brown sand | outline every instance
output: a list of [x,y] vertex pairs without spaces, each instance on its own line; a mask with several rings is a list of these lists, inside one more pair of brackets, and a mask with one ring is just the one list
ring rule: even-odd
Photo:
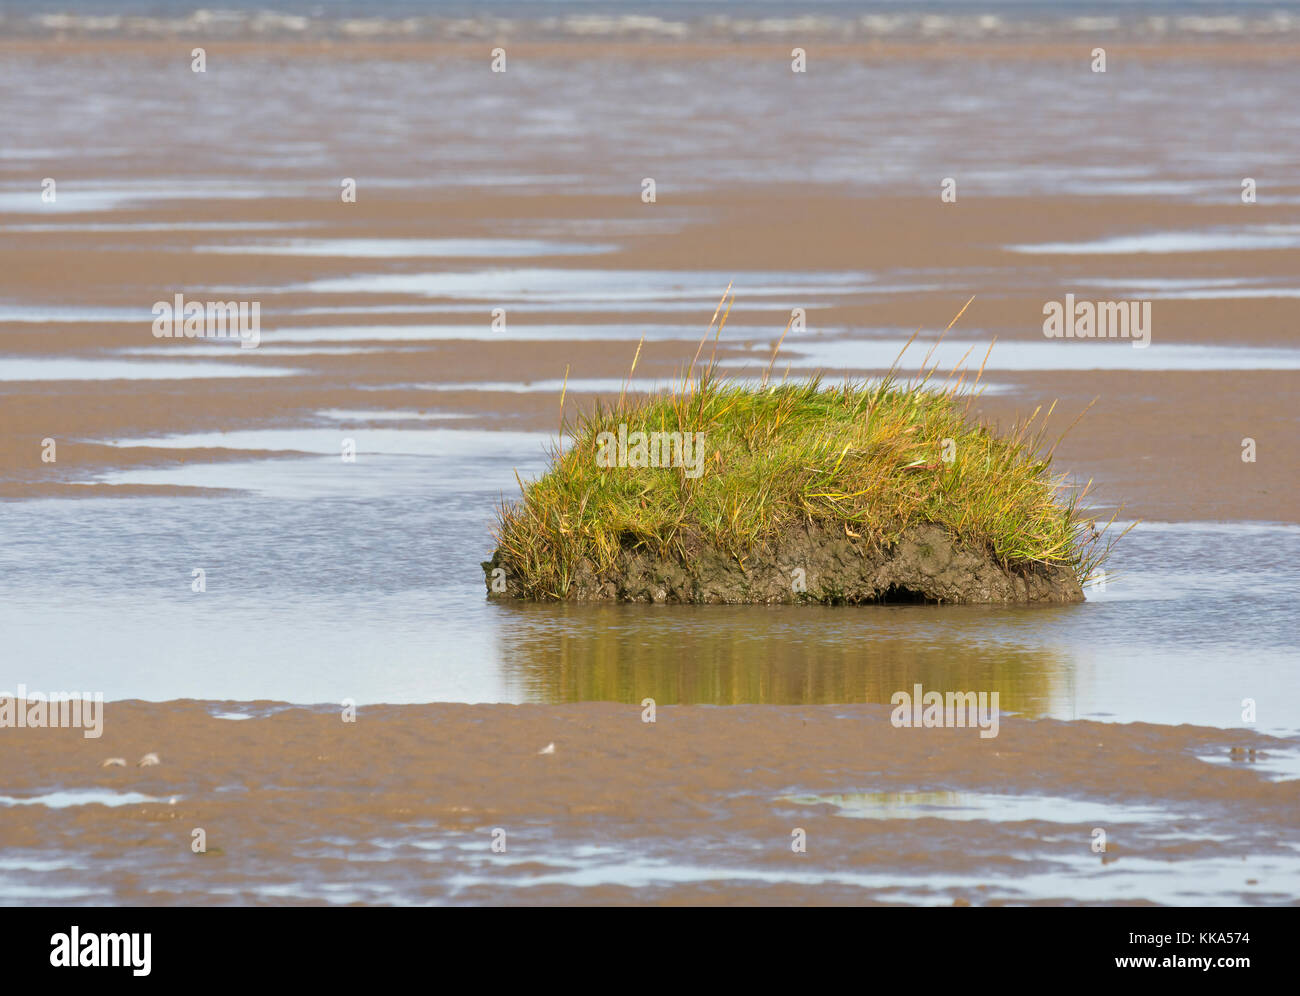
[[[141,792],[162,801],[139,805],[9,809],[0,825],[0,848],[75,852],[87,861],[74,880],[111,889],[111,903],[313,901],[326,883],[350,883],[335,899],[435,902],[771,902],[809,904],[890,902],[924,876],[983,885],[940,885],[925,901],[1016,902],[1015,875],[1046,869],[1055,861],[1103,868],[1103,856],[1090,851],[1093,826],[1108,828],[1107,866],[1122,872],[1135,858],[1169,862],[1234,854],[1255,835],[1285,838],[1300,811],[1300,781],[1270,782],[1241,765],[1208,765],[1194,754],[1228,757],[1233,746],[1271,750],[1277,742],[1242,731],[1003,718],[998,737],[980,740],[977,730],[897,729],[884,706],[666,706],[649,725],[637,705],[493,706],[449,705],[364,707],[350,724],[337,713],[292,709],[244,721],[216,720],[200,703],[110,703],[102,738],[87,741],[78,730],[6,730],[0,773],[7,794],[26,795],[53,785]],[[940,819],[849,819],[829,805],[788,800],[808,794],[936,792],[959,786],[961,792],[1093,799],[1097,812],[1082,823],[956,823]],[[580,886],[548,878],[593,845],[614,863],[628,851],[679,866],[710,866],[753,881],[685,882],[681,887]],[[1153,828],[1114,822],[1109,806],[1156,806],[1167,813]],[[799,826],[807,832],[807,854],[791,852],[791,831]],[[1178,839],[1178,830],[1226,836],[1203,844]],[[208,854],[192,853],[193,828],[205,829]],[[491,852],[492,829],[506,830],[507,853]],[[876,887],[833,880],[845,874],[881,878]],[[160,754],[160,766],[139,769],[134,762],[149,750]],[[392,840],[420,840],[424,851],[379,846]],[[1070,903],[1078,898],[1064,882],[1058,895],[1037,898]],[[803,884],[779,879],[806,873],[832,879]],[[127,767],[99,767],[110,756],[125,757]],[[257,890],[283,883],[284,894]]]
[[[90,787],[141,791],[164,801],[134,806],[0,807],[0,849],[71,857],[74,901],[133,903],[372,901],[541,902],[1019,902],[1014,876],[1092,865],[1124,871],[1133,861],[1236,860],[1295,836],[1300,781],[1273,783],[1240,766],[1211,766],[1193,755],[1276,745],[1257,735],[1191,728],[1004,719],[996,740],[969,730],[894,730],[882,706],[665,707],[652,727],[633,705],[363,707],[357,724],[301,708],[239,722],[212,718],[200,703],[110,703],[105,737],[86,741],[78,731],[0,731],[0,775],[8,795]],[[1250,223],[1297,224],[1300,207],[1237,204],[1234,177],[1220,206],[1087,198],[967,198],[865,197],[814,188],[734,189],[661,198],[653,217],[683,222],[682,229],[631,237],[616,255],[511,261],[504,264],[693,270],[950,270],[978,286],[889,294],[810,312],[810,325],[941,329],[972,292],[977,297],[960,325],[1009,339],[1037,340],[1043,303],[1073,289],[1081,273],[1151,277],[1295,276],[1296,251],[1073,259],[1015,256],[999,246]],[[441,341],[361,356],[241,357],[240,362],[306,369],[307,376],[256,380],[0,383],[0,498],[204,491],[96,485],[108,468],[245,457],[236,451],[113,450],[114,438],[306,423],[322,407],[467,412],[461,427],[551,430],[560,415],[553,395],[414,390],[416,383],[625,375],[636,343],[628,343]],[[1094,397],[1101,400],[1058,449],[1059,464],[1097,481],[1097,499],[1144,518],[1300,520],[1293,473],[1300,461],[1293,372],[1105,372],[994,374],[1017,393],[980,400],[976,413],[1002,424],[1061,398],[1061,428]],[[355,272],[421,272],[428,262],[202,255],[187,250],[223,238],[210,233],[0,234],[6,295],[25,302],[142,308],[185,287],[278,285]],[[200,201],[112,212],[112,220],[318,222],[310,237],[439,237],[513,234],[532,222],[646,217],[635,196],[469,192],[399,196],[372,189],[343,213],[333,188],[316,200]],[[1060,794],[1097,802],[1097,817],[1075,824],[843,819],[828,805],[780,801],[791,794],[858,792]],[[1284,345],[1294,343],[1295,300],[1156,301],[1154,349],[1162,343]],[[723,880],[644,888],[602,880],[585,889],[548,876],[582,848],[736,872],[744,887]],[[155,342],[146,323],[4,326],[5,350],[24,356],[90,356]],[[483,59],[482,46],[212,44],[209,58]],[[817,58],[1079,60],[1076,44],[822,46]],[[3,57],[65,59],[70,73],[84,71],[86,57],[176,61],[185,42],[4,41]],[[1293,46],[1218,43],[1113,47],[1112,58],[1294,65]],[[647,342],[637,375],[666,378],[686,361],[708,315],[680,314],[683,343]],[[607,60],[714,59],[718,46],[603,45]],[[787,315],[740,298],[731,321],[780,331]],[[1237,900],[1294,901],[1294,890],[1242,880],[1226,888]],[[1152,826],[1112,824],[1110,806],[1160,806],[1168,817]],[[512,44],[511,59],[590,56],[590,46]],[[1034,901],[1078,901],[1083,883],[1061,878],[1027,893]],[[475,320],[426,300],[427,316],[383,316],[394,324]],[[512,313],[511,324],[603,321],[599,314]],[[270,344],[277,327],[365,322],[345,316],[262,321]],[[166,157],[168,176],[202,172],[200,160]],[[508,830],[511,862],[489,850],[492,827]],[[313,295],[276,293],[275,307],[319,304]],[[159,162],[143,160],[105,166],[146,177]],[[1111,851],[1091,853],[1091,829],[1110,829]],[[40,463],[42,438],[59,439],[59,463]],[[808,854],[791,854],[791,828],[808,831]],[[401,296],[364,295],[340,303],[411,303]],[[1257,439],[1258,463],[1240,462],[1242,437]],[[73,175],[95,175],[100,165],[90,148]],[[207,855],[190,851],[194,827],[208,831]],[[146,750],[160,752],[160,767],[133,767]],[[723,358],[747,352],[749,343],[723,341]],[[107,756],[126,756],[128,768],[100,768]]]
[[[1042,304],[1074,288],[1072,259],[1035,258],[1036,286],[1027,290],[1016,275],[1027,259],[997,248],[1000,244],[1085,239],[1115,232],[1229,225],[1242,208],[1039,199],[978,201],[944,206],[936,200],[857,198],[776,190],[689,196],[671,207],[687,224],[682,231],[632,239],[621,252],[560,265],[736,271],[755,269],[863,270],[937,267],[992,272],[979,287],[882,295],[865,304],[810,309],[809,327],[861,325],[940,330],[972,292],[977,297],[959,324],[1007,340],[1041,338]],[[365,355],[239,356],[238,362],[306,370],[304,377],[233,380],[7,383],[0,391],[0,496],[100,493],[93,476],[106,467],[238,456],[181,450],[124,453],[102,444],[123,437],[304,423],[320,408],[398,408],[471,414],[462,427],[549,429],[558,424],[557,397],[531,394],[410,390],[414,383],[546,378],[624,377],[636,343],[510,342],[438,340]],[[990,378],[1019,388],[1013,396],[984,398],[978,412],[1004,424],[1060,399],[1056,424],[1063,429],[1095,397],[1098,403],[1058,450],[1062,466],[1097,482],[1098,500],[1144,518],[1300,521],[1293,480],[1300,453],[1294,405],[1295,371],[990,373]],[[31,301],[65,302],[73,285],[80,303],[145,308],[178,287],[278,285],[355,272],[359,266],[401,272],[425,263],[186,254],[186,247],[213,236],[168,232],[120,236],[33,234],[0,237],[0,266]],[[355,205],[370,237],[475,236],[539,220],[634,217],[643,204],[607,197],[536,197],[459,193],[411,202],[374,195]],[[1293,341],[1294,302],[1286,299],[1155,302],[1152,350],[1169,343],[1283,345]],[[107,348],[157,345],[143,321],[125,324],[6,325],[6,348],[20,354],[96,356]],[[1296,251],[1116,257],[1091,271],[1153,278],[1194,274],[1293,274]],[[151,220],[217,219],[326,222],[313,237],[356,235],[357,214],[333,228],[339,209],[329,203],[269,200],[210,208],[198,203],[151,212]],[[637,376],[668,379],[687,362],[708,315],[680,315],[683,342],[647,342]],[[334,304],[427,303],[429,315],[381,316],[383,322],[474,322],[474,315],[438,312],[439,302],[369,294]],[[788,316],[738,299],[731,325],[766,325],[774,342]],[[263,318],[264,343],[274,343],[274,328],[356,322],[350,317]],[[513,324],[601,321],[600,315],[515,311]],[[47,436],[60,442],[58,464],[41,464],[41,442]],[[1294,224],[1300,210],[1274,207],[1265,220]],[[724,339],[721,356],[739,356],[756,343]],[[1244,437],[1256,439],[1257,463],[1240,461]],[[96,240],[126,241],[131,251],[95,251]],[[320,301],[288,294],[275,297],[278,308]],[[570,410],[594,399],[571,391]],[[551,261],[524,258],[508,265],[556,265]],[[1066,342],[1060,348],[1094,348],[1094,343]],[[988,337],[971,339],[981,357]]]

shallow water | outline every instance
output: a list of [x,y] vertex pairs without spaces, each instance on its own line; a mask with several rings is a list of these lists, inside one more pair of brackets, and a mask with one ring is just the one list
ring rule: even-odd
[[[699,341],[701,331],[693,326],[604,324],[560,325],[510,323],[505,330],[494,330],[489,320],[474,324],[382,324],[264,329],[260,352],[268,345],[284,344],[309,345],[318,343],[375,342],[429,342],[447,340],[526,341],[556,341],[577,342],[597,340],[626,342],[634,328],[633,344],[642,333],[648,341],[677,340],[693,345]],[[752,338],[769,339],[773,334],[768,327],[728,325],[729,333],[742,341]],[[226,341],[201,348],[216,350],[239,349],[237,342]],[[166,347],[140,347],[136,352],[148,350],[152,353]]]
[[697,309],[717,304],[722,289],[731,284],[738,298],[768,304],[773,300],[864,293],[877,281],[862,273],[783,273],[761,272],[738,273],[659,270],[650,271],[540,268],[515,268],[505,269],[430,272],[409,274],[365,273],[314,281],[301,287],[287,288],[321,294],[400,294],[491,302],[506,300],[533,305],[666,305],[686,303]]
[[865,819],[924,819],[933,818],[962,821],[996,818],[1010,822],[1030,820],[1059,823],[1084,823],[1090,820],[1104,820],[1109,824],[1147,821],[1169,815],[1164,810],[1151,806],[1097,803],[1062,797],[1023,795],[1004,795],[968,792],[873,792],[823,796],[819,795],[793,796],[783,800],[799,806],[829,805],[840,816]]
[[297,372],[292,369],[271,367],[264,365],[200,362],[168,362],[103,359],[55,358],[9,358],[0,363],[0,381],[94,381],[117,380],[162,380],[291,376]]
[[351,238],[347,239],[302,239],[284,243],[242,243],[193,247],[193,251],[222,254],[343,258],[347,259],[426,258],[474,259],[481,258],[526,258],[542,256],[595,255],[614,251],[614,245],[517,238],[479,239],[454,238],[414,239]]
[[18,797],[0,795],[0,806],[36,805],[54,808],[65,808],[89,805],[122,806],[161,802],[165,801],[137,792],[116,792],[108,790],[91,790],[77,791],[53,791],[30,796]]
[[[1239,727],[1244,698],[1258,702],[1258,730],[1300,731],[1300,686],[1294,680],[1294,623],[1300,580],[1300,526],[1143,523],[1116,548],[1104,590],[1092,588],[1084,605],[1033,609],[913,606],[843,607],[528,605],[487,603],[479,562],[489,557],[492,505],[545,464],[545,434],[339,428],[181,436],[172,443],[337,452],[345,431],[357,439],[357,463],[322,455],[190,464],[174,470],[122,470],[109,481],[259,488],[259,494],[212,498],[41,500],[6,504],[6,539],[0,550],[0,625],[8,635],[0,686],[101,691],[109,698],[393,702],[545,702],[595,700],[713,703],[886,703],[899,688],[997,690],[1002,711],[1030,716]],[[206,592],[190,591],[195,568],[205,570]]]
[[[229,829],[214,838],[225,844],[199,862],[185,847],[126,848],[123,836],[104,838],[90,856],[68,848],[63,823],[48,820],[45,846],[9,848],[0,860],[0,899],[9,902],[181,902],[200,895],[208,903],[293,903],[654,902],[688,890],[719,902],[737,888],[756,901],[868,902],[950,906],[955,899],[978,903],[1159,901],[1212,906],[1286,902],[1300,885],[1300,848],[1271,836],[1274,828],[1243,824],[1230,797],[1194,804],[1170,796],[1139,800],[992,790],[898,789],[799,794],[752,792],[715,797],[711,821],[668,813],[652,827],[602,813],[580,821],[537,819],[510,822],[508,852],[494,854],[488,844],[492,823],[385,818],[377,825],[333,808],[349,790],[232,784],[205,787],[203,797],[246,805],[249,794],[292,802],[261,847],[250,847]],[[75,807],[77,820],[97,819],[98,804],[129,804],[158,821],[189,799],[153,799],[138,793],[84,790],[46,794],[27,809]],[[786,827],[809,828],[807,853],[791,854]],[[1107,850],[1095,853],[1090,846],[1100,827],[1105,829]]]
[[1016,252],[1033,255],[1112,255],[1190,253],[1292,249],[1300,247],[1300,230],[1294,226],[1274,225],[1261,225],[1248,228],[1184,232],[1147,232],[1136,235],[1118,236],[1083,242],[1066,242],[1010,245],[1006,248]]
[[[667,204],[675,191],[770,182],[839,184],[886,193],[935,191],[944,176],[960,177],[964,193],[1173,197],[1223,203],[1237,198],[1243,163],[1261,177],[1286,176],[1297,148],[1296,106],[1288,75],[1264,60],[1235,68],[1230,83],[1200,60],[1136,62],[1116,58],[1103,78],[1080,81],[1088,52],[1106,32],[1081,28],[1078,65],[1048,65],[1027,85],[1021,64],[993,58],[938,69],[930,60],[843,60],[793,79],[787,59],[744,58],[632,63],[609,72],[603,55],[582,62],[518,60],[488,88],[462,57],[436,72],[426,62],[355,61],[352,79],[379,84],[339,86],[336,66],[327,59],[279,71],[209,73],[203,88],[177,87],[160,101],[155,77],[113,60],[97,66],[99,86],[95,101],[86,100],[84,77],[53,60],[14,57],[0,67],[9,156],[0,162],[0,210],[29,213],[111,210],[125,204],[201,198],[308,197],[336,181],[340,162],[367,187],[394,185],[635,193],[652,162]],[[158,184],[133,177],[128,165],[133,148],[182,148],[209,173],[184,184]],[[45,206],[30,178],[52,158],[80,160],[94,179],[60,184],[58,203]],[[815,22],[777,18],[750,37],[806,46],[822,35]],[[894,37],[881,21],[856,27],[854,41]],[[1295,19],[1272,21],[1264,13],[1261,38],[1295,30]],[[277,178],[275,184],[235,181],[252,167]],[[1142,143],[1141,161],[1115,155],[1133,136]],[[62,110],[55,116],[23,113],[41,100]],[[995,22],[1011,30],[1026,20],[1022,10]],[[276,102],[265,99],[269,74],[275,74]],[[1232,142],[1222,141],[1223,121],[1232,121]],[[969,17],[978,36],[982,11]],[[1134,29],[1114,28],[1116,42]],[[521,24],[516,38],[538,31]],[[1195,27],[1184,37],[1206,37]]]
[[907,340],[807,338],[783,345],[782,362],[801,370],[889,370],[895,363],[901,371],[915,371],[923,365],[938,369],[940,380],[960,364],[974,374],[987,355],[986,371],[1119,370],[1183,371],[1254,370],[1300,370],[1300,349],[1160,343],[1157,329],[1142,346],[1140,340],[1127,338],[1014,340],[997,342],[989,352],[991,337],[980,340],[948,340],[936,345],[921,339],[905,351]]
[[[1106,582],[1084,605],[1040,608],[529,605],[488,603],[479,562],[491,554],[492,505],[546,465],[546,434],[451,429],[466,412],[366,411],[313,394],[305,424],[190,434],[147,421],[121,431],[122,464],[84,478],[103,483],[231,489],[215,495],[0,502],[0,689],[102,692],[108,700],[161,700],[164,720],[190,707],[221,729],[209,742],[163,722],[160,740],[111,752],[162,751],[160,766],[103,769],[98,741],[60,755],[39,734],[14,741],[36,759],[10,768],[0,810],[20,835],[0,855],[0,902],[344,902],[801,901],[1155,901],[1209,905],[1292,901],[1300,894],[1300,854],[1284,790],[1300,776],[1298,743],[1255,736],[1300,734],[1295,644],[1300,526],[1144,522],[1117,547]],[[809,330],[784,345],[795,368],[888,368],[911,329],[873,327],[871,309],[902,293],[1042,297],[1057,290],[1164,301],[1300,297],[1300,282],[1271,255],[1300,246],[1296,226],[1168,227],[1014,235],[990,228],[978,266],[867,270],[850,243],[829,269],[800,270],[800,253],[773,253],[733,271],[615,253],[714,223],[709,207],[674,204],[677,193],[781,182],[892,197],[934,197],[940,177],[960,177],[961,196],[1082,194],[1238,207],[1242,164],[1261,177],[1261,205],[1297,202],[1286,181],[1300,148],[1292,80],[1277,65],[1117,60],[1109,76],[1078,81],[1084,68],[997,60],[821,62],[814,46],[813,72],[793,80],[784,58],[628,61],[519,61],[487,92],[479,65],[353,60],[349,87],[328,57],[275,66],[253,57],[160,97],[156,73],[131,59],[95,61],[101,90],[87,99],[84,64],[19,56],[0,65],[0,205],[5,246],[112,262],[191,249],[219,284],[256,262],[256,286],[184,287],[263,297],[264,347],[242,352],[237,342],[160,343],[149,334],[155,274],[143,264],[100,289],[4,287],[0,337],[49,333],[49,355],[0,359],[5,391],[41,395],[50,381],[298,375],[296,356],[433,347],[443,340],[616,342],[696,340],[723,287],[733,281],[740,307],[813,309]],[[731,739],[683,738],[695,756],[645,791],[656,800],[648,819],[626,819],[630,796],[588,818],[580,788],[521,804],[508,856],[487,850],[493,807],[440,823],[395,815],[436,795],[455,813],[474,791],[456,785],[457,747],[421,718],[400,757],[384,741],[296,786],[306,737],[280,734],[300,702],[331,718],[346,698],[377,716],[380,702],[583,703],[581,724],[610,701],[635,712],[647,696],[661,704],[762,704]],[[886,704],[916,686],[997,692],[1001,714],[1049,720],[1029,761],[1002,771],[994,759],[1016,739],[963,742],[961,759],[936,775],[895,739],[877,757],[841,748],[850,703]],[[987,370],[1298,370],[1295,348],[1163,342],[1158,318],[1153,345],[1001,340]],[[298,220],[297,208],[337,198],[341,165],[361,178],[361,212],[376,189],[410,201],[453,186],[570,197],[576,217],[504,217],[463,231],[454,216],[415,229]],[[719,38],[917,38],[930,32],[913,13],[852,22],[737,18],[725,12]],[[800,706],[833,747],[824,759],[740,800],[730,787],[776,769],[763,740]],[[566,714],[559,704],[531,726],[512,709],[488,743],[545,765],[562,785],[583,758],[553,728]],[[514,367],[457,384],[402,370],[356,388],[559,393],[558,370]],[[226,855],[202,861],[160,832],[174,805],[223,814]],[[927,23],[943,38],[1035,39],[1015,18],[946,13]],[[1171,17],[1180,38],[1298,34],[1300,19],[1259,14],[1214,26]],[[565,14],[556,37],[671,35],[675,24]],[[618,730],[596,747],[615,759],[588,784],[613,794],[653,757],[627,750]],[[936,356],[945,370],[976,339],[975,366],[993,332],[965,326]],[[727,331],[765,363],[777,328],[735,322]],[[868,318],[852,329],[817,326],[818,309],[857,305]],[[1150,30],[1123,17],[1119,26],[1068,22],[1078,40]],[[575,192],[623,197],[637,213],[604,218]],[[140,337],[90,345],[96,325],[136,323]],[[816,826],[808,855],[791,857],[787,827]],[[571,377],[568,390],[618,392],[621,379]],[[1114,830],[1115,851],[1092,854],[1088,834],[1100,823]],[[1187,761],[1189,782],[1162,786],[1150,773]],[[637,199],[649,163],[661,186],[654,207]],[[209,204],[278,219],[213,221]],[[58,203],[45,204],[35,177],[60,175]],[[1096,756],[1059,747],[1096,731]],[[490,308],[510,306],[509,332],[490,329]],[[715,723],[744,709],[678,710]],[[318,372],[273,383],[314,392]],[[479,783],[500,786],[509,773],[487,766]],[[343,439],[357,443],[355,464],[339,459]],[[1206,742],[1196,725],[1235,731]],[[501,413],[534,399],[491,399]],[[374,724],[398,739],[400,717]],[[431,791],[420,771],[443,763]]]

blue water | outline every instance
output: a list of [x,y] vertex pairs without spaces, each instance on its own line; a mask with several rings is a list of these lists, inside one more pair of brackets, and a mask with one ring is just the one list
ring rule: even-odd
[[[0,686],[102,691],[107,698],[382,702],[614,700],[676,702],[888,702],[893,691],[919,680],[928,687],[1001,689],[1003,710],[1036,716],[1239,727],[1243,698],[1256,700],[1261,731],[1300,731],[1300,689],[1294,645],[1300,575],[1300,526],[1143,523],[1117,547],[1104,590],[1091,589],[1084,605],[1045,609],[954,607],[675,607],[488,604],[479,563],[490,555],[492,504],[545,465],[545,434],[342,428],[283,434],[230,434],[228,446],[288,445],[330,453],[346,434],[358,438],[357,463],[336,456],[258,457],[112,472],[111,482],[245,488],[231,497],[35,500],[5,504],[0,562],[0,629],[7,634]],[[191,591],[194,569],[204,569],[206,592]]]

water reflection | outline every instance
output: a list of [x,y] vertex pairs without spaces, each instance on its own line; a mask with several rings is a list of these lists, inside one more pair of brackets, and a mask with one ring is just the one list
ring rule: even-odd
[[[1080,605],[1055,607],[522,605],[487,601],[480,564],[489,554],[491,503],[515,486],[512,469],[541,450],[536,435],[432,430],[415,455],[374,453],[352,466],[328,456],[199,465],[222,487],[246,481],[273,494],[213,498],[45,499],[4,503],[0,561],[0,688],[94,689],[110,700],[127,698],[328,703],[620,701],[626,703],[887,703],[896,690],[999,692],[999,710],[1033,717],[1243,727],[1242,699],[1258,702],[1257,731],[1294,733],[1300,708],[1295,672],[1295,591],[1300,590],[1300,526],[1142,523],[1115,551],[1116,580]],[[207,569],[206,592],[190,590],[194,567]],[[122,475],[174,474],[165,469],[121,471]]]
[[[991,627],[1014,630],[1018,617],[1029,616],[1041,627],[1049,614],[1068,614],[1073,607],[1017,610],[922,606],[822,607],[517,605],[496,604],[500,669],[513,697],[546,702],[610,700],[634,703],[651,696],[659,704],[811,703],[888,702],[893,693],[921,683],[925,689],[998,692],[1002,711],[1037,716],[1068,710],[1074,687],[1074,662],[1067,651],[1048,646],[986,641],[982,635]],[[963,623],[973,623],[974,638],[962,636]]]

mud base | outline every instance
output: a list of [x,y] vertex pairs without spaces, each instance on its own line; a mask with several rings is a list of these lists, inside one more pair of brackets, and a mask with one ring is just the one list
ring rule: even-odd
[[[643,551],[625,550],[612,570],[599,574],[587,562],[581,566],[567,596],[570,600],[708,604],[762,603],[767,604],[821,603],[826,604],[909,603],[990,604],[1073,603],[1084,601],[1082,589],[1072,570],[1062,566],[1033,564],[1007,569],[986,553],[955,544],[946,529],[935,525],[911,528],[892,546],[883,549],[847,535],[842,527],[812,525],[788,531],[778,541],[740,564],[720,551],[705,548],[684,562],[667,560]],[[513,566],[497,552],[483,565],[489,597],[510,598],[525,589]],[[504,590],[493,591],[493,570],[504,568]]]

